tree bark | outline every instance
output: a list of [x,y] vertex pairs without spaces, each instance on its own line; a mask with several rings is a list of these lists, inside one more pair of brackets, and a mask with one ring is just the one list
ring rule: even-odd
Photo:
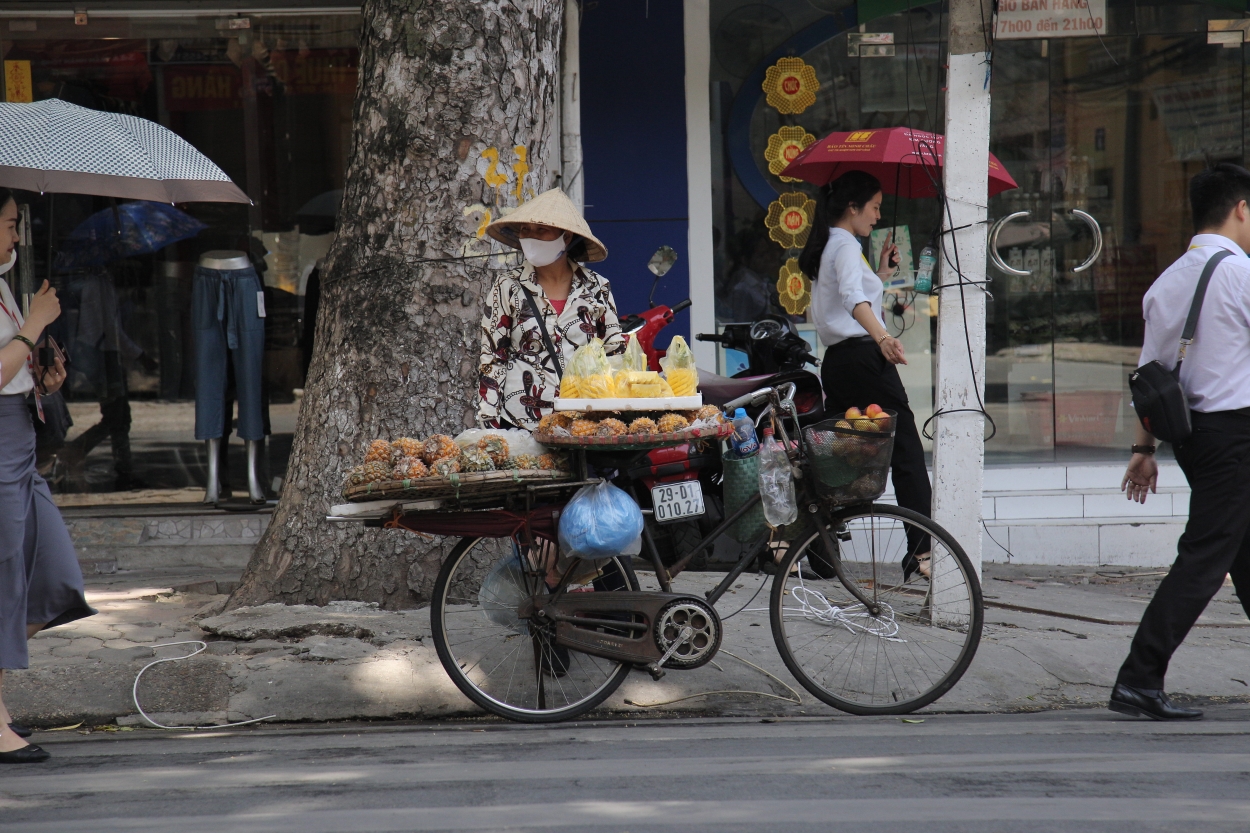
[[325,517],[339,497],[345,471],[361,461],[370,440],[458,432],[475,423],[481,304],[498,270],[516,261],[511,257],[481,257],[492,250],[481,232],[487,221],[550,185],[556,173],[544,168],[560,129],[555,121],[564,0],[365,0],[352,144],[337,238],[325,262],[314,352],[285,485],[273,518],[229,603],[232,607],[270,602],[323,604],[339,598],[375,602],[386,608],[409,607],[428,599],[442,557],[454,542],[404,532],[327,524]]

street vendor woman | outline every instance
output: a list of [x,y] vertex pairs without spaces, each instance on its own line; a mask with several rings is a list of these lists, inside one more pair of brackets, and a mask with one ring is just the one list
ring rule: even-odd
[[542,416],[552,411],[560,385],[560,375],[576,349],[599,337],[609,356],[624,351],[627,338],[622,335],[609,281],[583,264],[606,259],[607,249],[591,232],[585,220],[563,192],[555,188],[539,195],[485,229],[492,238],[524,253],[524,264],[499,276],[491,287],[482,321],[478,422],[485,427],[534,429]]

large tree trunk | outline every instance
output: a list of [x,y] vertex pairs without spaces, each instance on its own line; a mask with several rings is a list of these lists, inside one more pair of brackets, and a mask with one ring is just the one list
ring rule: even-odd
[[373,601],[389,608],[408,607],[428,598],[441,558],[452,542],[430,541],[407,532],[331,525],[324,520],[329,508],[338,501],[345,471],[361,461],[371,439],[458,432],[475,421],[481,305],[502,258],[471,257],[491,250],[479,232],[486,219],[544,189],[555,177],[545,167],[558,136],[559,55],[564,1],[555,0],[366,0],[351,152],[337,238],[325,263],[313,358],[282,498],[230,604],[236,606],[274,601],[321,604],[338,599]]

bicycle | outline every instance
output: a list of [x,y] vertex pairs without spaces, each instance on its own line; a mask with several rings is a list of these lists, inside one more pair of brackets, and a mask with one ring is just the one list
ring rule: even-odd
[[[442,665],[460,690],[484,710],[515,721],[534,723],[563,721],[590,711],[611,696],[634,668],[644,668],[657,680],[668,671],[697,668],[716,656],[724,630],[715,605],[743,572],[769,551],[770,533],[758,536],[720,583],[703,597],[673,592],[672,579],[761,502],[757,493],[667,569],[646,530],[642,546],[661,586],[659,591],[642,591],[628,555],[594,563],[558,560],[558,553],[527,528],[506,538],[463,537],[445,560],[435,584],[431,609],[433,640]],[[785,665],[808,692],[830,706],[857,715],[910,713],[937,700],[959,681],[977,651],[983,624],[981,588],[967,555],[946,530],[924,516],[896,506],[851,498],[839,505],[821,485],[813,454],[820,452],[821,432],[806,427],[793,443],[784,428],[788,416],[797,428],[793,405],[775,388],[762,388],[724,406],[767,405],[795,470],[800,520],[786,528],[784,553],[777,564],[768,606],[772,635]],[[931,551],[929,579],[917,573],[903,581],[900,563],[925,551]],[[577,459],[582,482],[587,482],[585,453]]]

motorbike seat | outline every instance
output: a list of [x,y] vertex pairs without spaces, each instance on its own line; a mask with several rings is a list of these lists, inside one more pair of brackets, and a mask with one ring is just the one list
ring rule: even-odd
[[720,406],[729,401],[758,389],[769,385],[771,380],[776,378],[776,374],[737,378],[726,377],[699,369],[699,386],[705,403]]

